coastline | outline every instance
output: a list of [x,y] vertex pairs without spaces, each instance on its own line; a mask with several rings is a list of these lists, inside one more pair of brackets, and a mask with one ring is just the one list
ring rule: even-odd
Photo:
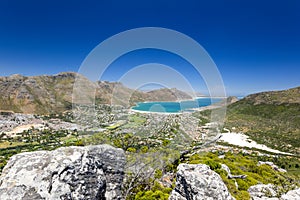
[[168,115],[175,115],[182,114],[185,112],[158,112],[150,111],[146,111],[136,110],[131,108],[130,107],[129,112],[138,113],[149,114],[153,114]]
[[155,104],[155,103],[159,104],[164,103],[176,103],[181,104],[181,103],[197,101],[200,99],[220,99],[221,102],[223,100],[221,99],[226,99],[226,97],[210,97],[205,96],[201,97],[196,97],[192,99],[188,99],[173,101],[151,101],[139,102],[135,103],[135,106],[130,107],[130,111],[134,112],[145,113],[149,113],[164,114],[168,114],[166,115],[173,114],[178,114],[187,113],[204,110],[211,109],[218,107],[219,106],[215,105],[214,106],[215,102],[211,102],[211,104],[209,105],[204,106],[194,107],[188,108],[185,110],[181,110],[181,108],[176,112],[166,112],[168,111],[162,112],[157,112],[153,111],[143,110],[134,109],[135,107],[139,107],[139,104],[143,104],[151,103]]
[[229,97],[216,97],[204,96],[200,96],[198,97],[194,97],[190,99],[184,99],[172,101],[151,101],[137,102],[135,103],[136,105],[140,103],[162,103],[160,102],[168,103],[178,102],[177,103],[188,101],[194,101],[198,99],[207,99],[205,98],[214,99],[225,99]]

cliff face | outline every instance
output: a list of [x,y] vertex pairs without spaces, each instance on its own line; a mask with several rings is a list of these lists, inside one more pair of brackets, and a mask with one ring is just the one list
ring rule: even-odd
[[108,145],[100,145],[96,146],[76,147],[65,147],[52,151],[42,151],[23,153],[15,155],[11,158],[6,166],[0,179],[0,200],[23,199],[37,200],[44,199],[114,199],[121,199],[121,189],[124,173],[123,169],[125,164],[125,156],[123,151],[112,147]]
[[32,76],[28,77],[20,75],[14,75],[7,77],[0,77],[0,110],[11,110],[15,112],[38,114],[44,114],[62,112],[72,108],[72,99],[73,89],[76,78],[80,77],[84,81],[86,85],[91,87],[96,90],[95,94],[92,90],[91,94],[95,95],[95,102],[100,103],[110,104],[114,93],[114,88],[118,87],[119,89],[118,99],[115,103],[122,105],[127,105],[128,101],[132,105],[137,102],[144,101],[173,101],[183,99],[190,99],[191,96],[179,90],[173,89],[162,89],[146,92],[130,89],[120,83],[104,81],[92,82],[77,73],[67,72],[66,72],[51,76]]

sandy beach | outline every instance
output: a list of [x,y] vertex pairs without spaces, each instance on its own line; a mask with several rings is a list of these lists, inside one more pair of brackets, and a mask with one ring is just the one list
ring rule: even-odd
[[152,114],[169,115],[174,115],[183,114],[183,112],[173,112],[175,113],[167,112],[160,112],[146,111],[136,110],[131,108],[130,107],[129,112],[136,113]]

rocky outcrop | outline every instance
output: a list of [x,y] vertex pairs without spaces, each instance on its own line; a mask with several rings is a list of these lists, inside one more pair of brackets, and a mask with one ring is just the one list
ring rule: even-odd
[[125,156],[123,151],[112,147],[108,145],[96,145],[98,146],[75,147],[65,147],[52,151],[40,151],[23,153],[12,156],[5,168],[0,179],[0,200],[23,199],[37,200],[44,199],[85,199],[121,199],[121,186],[124,174]]
[[281,196],[281,199],[284,200],[299,200],[300,198],[300,188],[294,190],[292,190]]
[[219,175],[215,172],[210,169],[208,165],[202,164],[181,164],[178,166],[178,170],[176,178],[176,186],[170,195],[169,200],[194,200],[201,199],[212,200],[216,199],[221,200],[230,200],[234,199],[230,194],[226,186]]
[[277,195],[276,189],[274,185],[270,184],[260,184],[252,186],[248,189],[248,191],[251,197],[251,199],[256,200],[268,200],[266,199],[278,200]]
[[248,189],[248,191],[251,197],[251,199],[256,200],[299,200],[300,198],[300,188],[293,190],[287,192],[287,193],[280,196],[280,191],[279,193],[280,188],[276,187],[275,185],[269,184],[260,184],[252,186]]

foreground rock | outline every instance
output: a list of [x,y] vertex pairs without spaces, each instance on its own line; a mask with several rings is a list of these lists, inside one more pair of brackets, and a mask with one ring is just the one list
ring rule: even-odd
[[251,186],[248,190],[249,193],[251,197],[251,199],[256,200],[299,200],[300,198],[300,188],[293,190],[289,191],[285,194],[281,195],[281,197],[277,197],[280,196],[279,192],[279,188],[271,184],[259,184],[257,185]]
[[256,184],[258,185],[251,186],[248,190],[249,193],[251,197],[251,199],[256,200],[268,200],[266,199],[278,200],[277,195],[276,189],[274,185],[270,184]]
[[300,188],[294,190],[292,190],[281,196],[281,199],[284,200],[299,200],[300,198]]
[[194,200],[201,199],[212,200],[216,199],[221,200],[230,200],[234,199],[230,194],[226,186],[219,175],[210,169],[209,166],[202,164],[181,164],[178,166],[178,170],[176,178],[176,186],[170,195],[169,200]]
[[23,199],[37,200],[44,199],[117,199],[121,199],[121,186],[124,174],[125,156],[123,151],[112,147],[108,145],[100,145],[96,146],[76,147],[65,147],[52,151],[42,151],[22,153],[12,156],[5,168],[0,179],[0,200]]

